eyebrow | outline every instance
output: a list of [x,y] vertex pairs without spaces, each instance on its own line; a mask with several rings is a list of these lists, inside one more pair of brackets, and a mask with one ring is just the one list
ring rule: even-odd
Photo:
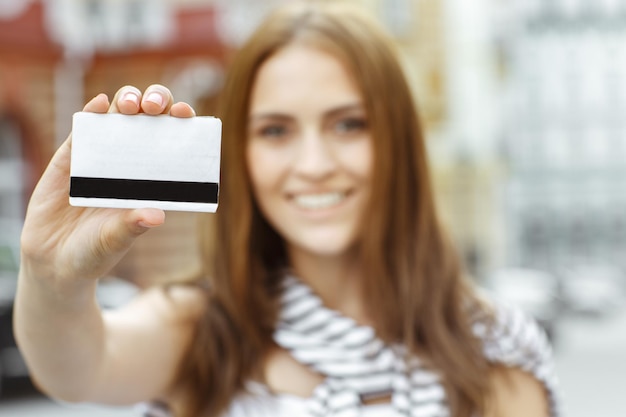
[[[360,111],[364,111],[364,107],[361,102],[357,102],[339,106],[331,109],[323,113],[323,118],[331,118],[336,116],[342,113],[356,110]],[[269,112],[262,112],[258,114],[254,114],[249,117],[249,122],[252,122],[256,120],[263,119],[286,120],[284,121],[293,120],[293,115],[282,113],[281,112]]]

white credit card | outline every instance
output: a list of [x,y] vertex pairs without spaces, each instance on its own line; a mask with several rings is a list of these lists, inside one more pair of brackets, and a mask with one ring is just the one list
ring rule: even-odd
[[70,204],[74,206],[118,208],[138,208],[149,207],[177,211],[216,212],[218,204],[221,138],[221,121],[213,117],[176,118],[167,115],[153,116],[141,114],[131,115],[78,112],[73,117],[70,181]]

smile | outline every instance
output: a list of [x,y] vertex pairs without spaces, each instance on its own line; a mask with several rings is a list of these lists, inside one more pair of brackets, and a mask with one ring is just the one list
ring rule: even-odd
[[294,203],[298,206],[305,209],[322,209],[334,206],[342,202],[347,197],[347,193],[343,192],[331,192],[333,193],[297,195],[293,197]]

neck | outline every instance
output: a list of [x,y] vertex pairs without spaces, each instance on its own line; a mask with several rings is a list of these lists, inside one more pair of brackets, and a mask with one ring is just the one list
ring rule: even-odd
[[358,262],[354,253],[331,256],[323,256],[292,248],[289,253],[291,267],[298,278],[312,288],[328,308],[338,311],[362,324],[369,324],[369,320],[365,312],[361,295],[361,274]]

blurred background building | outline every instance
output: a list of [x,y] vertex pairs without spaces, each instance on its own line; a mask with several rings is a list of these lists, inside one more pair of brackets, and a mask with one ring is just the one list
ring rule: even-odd
[[[626,372],[626,317],[624,298],[626,248],[626,117],[626,0],[354,0],[375,13],[395,38],[424,122],[440,209],[474,280],[498,296],[520,305],[538,318],[554,339],[566,397],[575,403],[569,415],[621,416],[616,388],[620,369]],[[0,415],[53,415],[51,410],[21,412],[26,403],[3,400],[2,381],[6,392],[25,371],[11,338],[10,321],[18,258],[19,233],[29,195],[52,153],[71,130],[71,115],[100,91],[112,96],[119,87],[129,83],[142,89],[156,82],[169,86],[177,99],[192,103],[201,114],[212,114],[230,56],[273,6],[290,0],[0,0]],[[102,304],[114,306],[124,301],[137,288],[174,278],[197,266],[196,214],[171,212],[165,226],[143,236],[103,284]],[[597,413],[581,394],[596,386],[603,386],[600,396],[608,411]],[[101,415],[134,415],[124,410]]]

